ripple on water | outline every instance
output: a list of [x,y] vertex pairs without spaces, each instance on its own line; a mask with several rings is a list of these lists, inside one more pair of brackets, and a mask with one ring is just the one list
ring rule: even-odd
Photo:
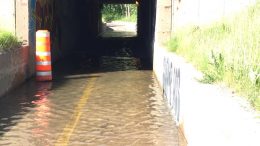
[[116,72],[100,73],[95,83],[95,85],[85,105],[81,108],[75,109],[78,105],[84,89],[87,87],[89,78],[82,78],[61,80],[57,80],[50,84],[37,84],[33,81],[23,86],[14,93],[5,98],[0,100],[0,145],[36,145],[38,146],[53,145],[64,131],[64,127],[74,121],[75,113],[83,112],[71,135],[69,145],[75,146],[82,145],[156,145],[168,145],[173,146],[177,145],[178,137],[177,130],[171,117],[168,109],[162,96],[162,93],[151,71],[118,71]]

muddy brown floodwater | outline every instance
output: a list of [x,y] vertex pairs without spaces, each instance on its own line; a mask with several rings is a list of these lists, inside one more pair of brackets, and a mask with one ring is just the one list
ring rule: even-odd
[[29,81],[9,94],[0,99],[0,145],[23,146],[53,146],[51,145],[88,146],[118,146],[136,145],[159,146],[179,146],[181,139],[174,121],[170,114],[158,84],[152,71],[146,70],[133,70],[131,71],[119,71],[94,73],[68,74],[61,77],[57,78],[52,82],[44,82],[38,83],[33,80]]

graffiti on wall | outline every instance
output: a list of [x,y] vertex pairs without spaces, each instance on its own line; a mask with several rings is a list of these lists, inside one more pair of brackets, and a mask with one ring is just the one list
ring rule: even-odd
[[174,65],[173,61],[168,57],[165,57],[163,63],[163,92],[164,96],[166,99],[170,108],[171,112],[174,116],[177,123],[178,124],[180,116],[180,77],[180,68],[175,65]]

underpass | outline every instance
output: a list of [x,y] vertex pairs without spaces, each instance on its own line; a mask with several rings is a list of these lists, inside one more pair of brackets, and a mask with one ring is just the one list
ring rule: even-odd
[[[18,32],[19,35],[29,42],[30,49],[29,54],[29,60],[30,72],[33,68],[35,51],[35,30],[48,29],[51,33],[51,38],[53,73],[53,82],[36,82],[34,77],[0,98],[0,145],[33,145],[76,145],[168,145],[172,146],[185,145],[183,137],[179,132],[165,100],[161,89],[152,70],[155,27],[156,1],[139,1],[127,0],[103,0],[97,1],[93,0],[63,1],[54,0],[52,4],[42,4],[35,0],[31,0],[29,10],[30,19],[28,36]],[[101,17],[101,9],[103,4],[136,4],[138,9],[135,36],[123,35],[117,32],[102,37],[103,31]]]
[[[178,146],[181,139],[174,121],[170,113],[167,105],[162,95],[162,92],[152,71],[150,70],[131,70],[119,71],[102,70],[94,67],[96,61],[88,62],[93,65],[87,67],[76,61],[82,61],[75,56],[72,62],[68,62],[64,60],[56,64],[56,69],[54,73],[54,80],[51,82],[36,82],[34,78],[0,99],[0,145],[10,145],[14,146],[27,145],[58,145],[56,146],[65,145],[138,145],[163,145]],[[80,65],[71,66],[77,63]]]
[[[182,135],[186,137],[190,145],[226,145],[241,145],[257,143],[258,130],[254,120],[250,121],[251,115],[246,118],[242,116],[244,112],[229,110],[234,104],[226,104],[226,108],[222,103],[230,103],[230,100],[223,100],[221,91],[208,88],[199,88],[198,84],[193,82],[194,73],[185,67],[177,56],[162,49],[161,42],[167,41],[178,24],[187,21],[179,21],[187,14],[198,15],[194,17],[185,17],[189,20],[195,20],[199,25],[204,16],[209,15],[214,11],[223,15],[227,9],[225,0],[223,2],[224,6],[217,8],[224,11],[215,11],[206,5],[204,1],[196,1],[192,6],[190,1],[168,0],[163,1],[149,0],[79,0],[75,1],[71,0],[17,0],[8,2],[1,0],[0,4],[7,12],[15,10],[4,19],[0,16],[1,23],[8,24],[16,35],[24,41],[24,46],[8,53],[0,54],[0,145],[187,145]],[[41,29],[47,29],[51,32],[52,44],[53,82],[36,82],[32,77],[35,73],[35,31]],[[136,24],[133,25],[136,33],[122,32],[113,26],[122,26],[112,22],[104,23],[102,19],[102,8],[108,4],[127,4],[136,5],[138,11]],[[152,72],[152,66],[162,89],[163,93],[159,87]],[[206,13],[200,10],[205,8],[213,10]],[[23,85],[19,85],[28,78],[32,78]],[[107,26],[108,33],[103,33]],[[210,2],[211,6],[219,7]],[[205,95],[205,91],[212,93]],[[11,92],[2,96],[7,91]],[[234,96],[232,91],[230,98]],[[166,97],[164,101],[162,94]]]

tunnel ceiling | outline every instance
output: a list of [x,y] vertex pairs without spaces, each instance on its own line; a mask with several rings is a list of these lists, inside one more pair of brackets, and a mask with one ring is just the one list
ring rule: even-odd
[[131,4],[136,3],[136,0],[100,0],[100,2],[106,4],[104,3],[113,4],[123,4],[121,3],[126,4]]

